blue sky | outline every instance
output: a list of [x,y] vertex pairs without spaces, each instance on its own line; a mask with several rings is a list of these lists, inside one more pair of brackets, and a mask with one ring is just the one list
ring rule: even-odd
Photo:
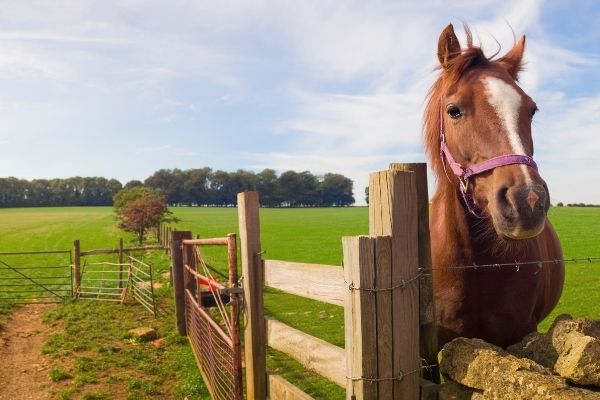
[[398,1],[190,1],[158,2],[133,0],[118,2],[74,0],[36,1],[0,1],[0,176],[31,178],[69,177],[74,175],[115,177],[123,182],[145,178],[158,169],[205,167],[228,170],[273,168],[280,172],[290,169],[341,173],[354,179],[356,199],[361,203],[369,172],[385,169],[390,162],[422,161],[421,118],[425,96],[435,76],[437,37],[450,21],[458,30],[464,21],[470,25],[491,55],[497,48],[496,38],[506,51],[514,44],[510,25],[518,35],[527,34],[526,71],[522,74],[521,85],[536,100],[541,111],[534,120],[535,157],[549,186],[553,202],[600,202],[600,2],[590,1]]

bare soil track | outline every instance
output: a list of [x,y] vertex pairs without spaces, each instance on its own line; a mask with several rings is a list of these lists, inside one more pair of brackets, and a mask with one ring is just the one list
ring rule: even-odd
[[27,305],[15,310],[9,320],[3,325],[3,329],[0,333],[0,400],[43,400],[50,399],[50,389],[51,383],[49,375],[50,361],[42,355],[41,350],[50,333],[50,328],[42,322],[42,317],[45,311],[54,305]]

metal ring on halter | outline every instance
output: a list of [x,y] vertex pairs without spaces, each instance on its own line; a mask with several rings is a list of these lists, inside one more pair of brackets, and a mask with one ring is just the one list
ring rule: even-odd
[[462,177],[459,176],[458,179],[459,181],[463,192],[466,193],[468,192],[468,183],[469,183],[468,179],[466,179]]

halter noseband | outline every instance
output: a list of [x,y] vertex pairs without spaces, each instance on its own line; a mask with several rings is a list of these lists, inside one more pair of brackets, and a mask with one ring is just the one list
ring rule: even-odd
[[442,159],[442,164],[445,169],[444,156],[448,163],[453,173],[458,177],[460,184],[460,190],[466,206],[473,215],[478,216],[472,206],[472,201],[469,200],[467,191],[468,189],[469,179],[475,176],[502,166],[514,164],[525,164],[537,171],[538,167],[534,160],[530,156],[516,154],[512,154],[494,157],[475,164],[468,167],[464,167],[455,160],[446,144],[444,125],[444,115],[440,106],[440,155]]

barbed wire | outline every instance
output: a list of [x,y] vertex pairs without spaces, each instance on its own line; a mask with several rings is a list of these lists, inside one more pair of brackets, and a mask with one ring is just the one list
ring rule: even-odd
[[430,370],[439,366],[437,364],[433,365],[427,364],[425,360],[421,359],[422,365],[418,368],[412,371],[405,373],[401,370],[398,375],[391,377],[363,377],[365,376],[357,377],[350,377],[346,376],[346,379],[354,382],[358,381],[362,381],[372,383],[380,382],[385,381],[400,381],[406,377],[406,376],[420,372],[422,370]]
[[355,286],[354,282],[350,282],[344,281],[350,291],[360,291],[372,293],[372,294],[389,291],[393,291],[397,289],[405,289],[411,282],[416,282],[423,276],[431,275],[431,271],[450,270],[464,270],[471,269],[475,270],[488,268],[501,269],[504,267],[516,268],[516,271],[519,271],[521,266],[526,267],[535,267],[542,269],[544,264],[549,264],[558,265],[562,263],[578,263],[583,262],[591,264],[596,261],[600,261],[600,257],[582,257],[580,258],[574,258],[547,260],[542,260],[521,262],[517,261],[509,263],[477,264],[460,266],[440,267],[419,267],[417,274],[412,277],[407,279],[403,279],[397,284],[390,287],[382,288],[372,288]]
[[418,372],[422,369],[415,369],[415,370],[405,373],[401,371],[397,376],[380,378],[376,377],[346,377],[346,379],[354,382],[358,381],[362,381],[370,383],[373,383],[387,381],[401,381],[404,377]]
[[522,266],[536,266],[540,268],[545,264],[551,264],[558,265],[562,263],[577,263],[584,262],[590,264],[596,261],[600,261],[600,257],[596,256],[592,257],[568,258],[564,259],[543,260],[527,261],[517,261],[506,263],[475,264],[471,265],[441,267],[437,266],[429,267],[419,267],[419,272],[423,275],[435,270],[450,270],[473,269],[491,268],[514,267],[519,268]]
[[404,289],[410,283],[418,280],[423,274],[420,272],[414,276],[410,278],[406,279],[402,279],[399,283],[393,286],[386,288],[366,288],[354,286],[354,282],[349,283],[345,281],[346,285],[347,285],[349,290],[351,291],[355,290],[375,293],[379,292],[392,291],[396,289],[400,288]]

